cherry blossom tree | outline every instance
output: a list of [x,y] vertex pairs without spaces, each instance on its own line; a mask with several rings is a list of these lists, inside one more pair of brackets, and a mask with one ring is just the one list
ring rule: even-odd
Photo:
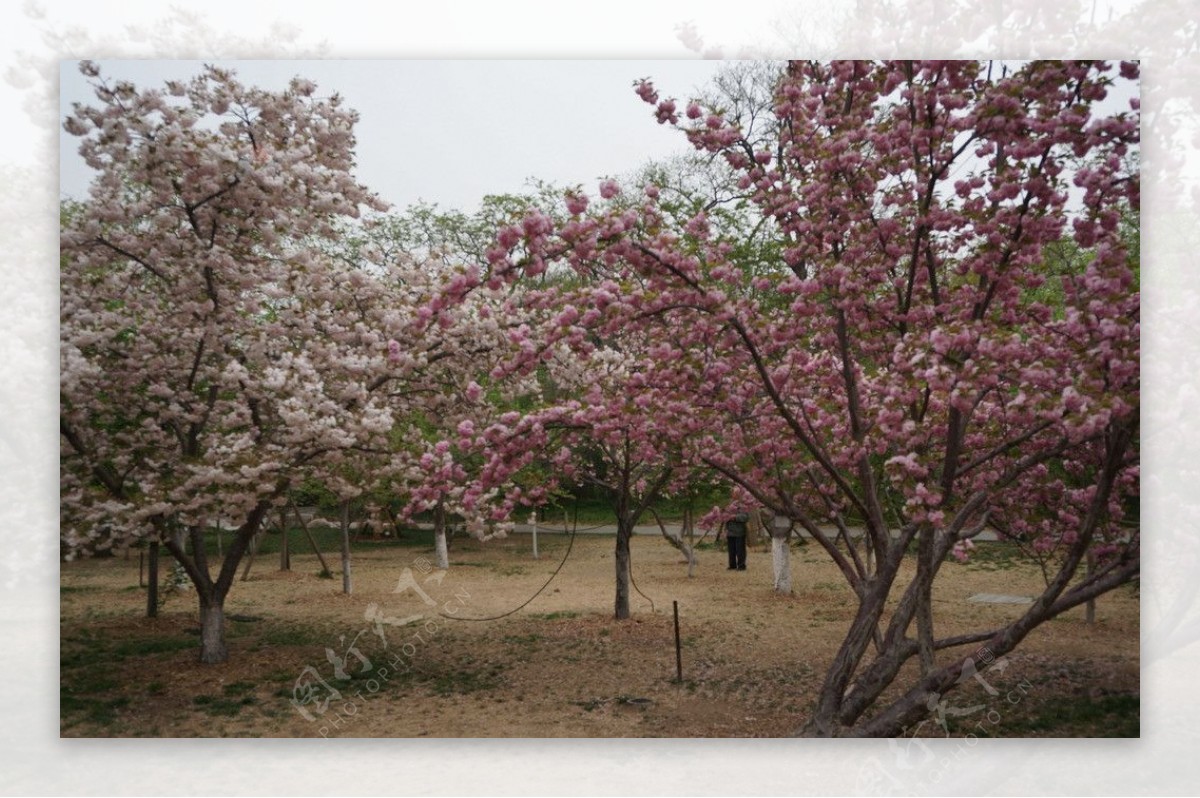
[[[540,504],[561,484],[598,486],[610,500],[617,517],[615,616],[630,617],[630,544],[633,528],[677,471],[675,458],[656,448],[630,426],[643,421],[624,406],[628,393],[620,385],[637,371],[638,338],[610,330],[603,340],[576,335],[579,313],[570,306],[569,295],[587,296],[590,288],[562,272],[541,274],[538,280],[509,287],[500,280],[484,286],[473,264],[484,262],[499,230],[504,241],[538,228],[562,224],[582,199],[580,189],[563,190],[538,182],[533,194],[487,196],[477,213],[443,212],[426,204],[372,218],[349,236],[351,251],[366,247],[382,253],[417,251],[461,276],[444,284],[442,296],[428,298],[429,323],[470,330],[477,357],[474,366],[444,380],[444,389],[412,427],[423,432],[421,440],[410,446],[408,484],[415,486],[408,512],[431,510],[435,513],[435,555],[439,567],[447,567],[444,516],[466,516],[468,529],[506,528],[513,508]],[[465,327],[454,318],[466,314],[476,325]]]
[[[447,567],[444,518],[449,513],[474,516],[467,526],[508,525],[506,514],[516,507],[541,504],[555,488],[568,484],[576,490],[588,486],[602,490],[617,517],[615,617],[628,618],[631,581],[630,546],[633,530],[663,490],[683,476],[670,442],[657,435],[653,420],[632,412],[624,380],[637,381],[643,338],[614,326],[584,338],[572,297],[586,305],[595,286],[564,270],[547,271],[512,287],[497,279],[482,285],[473,264],[486,263],[499,229],[501,239],[510,242],[532,231],[560,226],[587,204],[581,188],[563,189],[539,181],[528,194],[488,196],[473,215],[424,205],[373,217],[349,232],[341,257],[350,259],[360,250],[422,253],[428,261],[468,275],[449,285],[441,298],[429,301],[439,317],[463,313],[486,320],[472,332],[478,339],[475,369],[462,370],[459,383],[449,379],[436,407],[414,426],[424,431],[424,442],[408,450],[424,457],[424,463],[412,462],[407,484],[418,485],[408,511],[435,511],[435,554],[439,567]],[[673,206],[679,214],[710,193],[687,179],[699,174],[693,167],[659,166],[653,173],[675,175]],[[617,181],[606,181],[604,191],[615,197],[622,192]],[[667,534],[666,538],[692,559],[688,544]],[[478,510],[487,506],[490,520]]]
[[[505,464],[489,466],[488,450],[518,406],[542,406],[542,384],[535,369],[514,371],[503,366],[521,346],[525,332],[545,313],[523,299],[524,289],[481,284],[478,266],[498,224],[514,222],[535,206],[535,197],[500,195],[486,197],[479,211],[471,215],[421,204],[399,212],[373,215],[346,225],[341,239],[330,246],[330,255],[369,273],[396,259],[411,260],[410,252],[420,256],[421,270],[405,273],[392,289],[415,309],[416,334],[432,343],[417,365],[424,376],[418,402],[406,384],[390,395],[405,408],[392,435],[391,452],[355,481],[360,490],[376,484],[375,493],[403,501],[402,518],[409,519],[420,513],[433,513],[436,567],[449,568],[447,529],[453,518],[461,521],[468,533],[482,539],[507,533],[514,509],[542,503],[553,480],[539,470],[533,452]],[[417,361],[411,350],[395,355],[397,366],[407,374]]]
[[[269,511],[302,479],[368,452],[386,452],[396,419],[393,384],[418,377],[426,342],[413,305],[394,299],[400,264],[375,275],[325,258],[317,242],[332,235],[336,218],[357,216],[360,207],[383,206],[352,177],[355,114],[336,97],[319,97],[312,82],[297,78],[281,93],[243,87],[230,72],[210,67],[190,82],[168,82],[164,91],[104,81],[94,63],[80,67],[95,80],[98,106],[76,106],[64,127],[82,138],[81,153],[98,174],[85,204],[62,229],[61,377],[62,501],[87,520],[62,529],[68,550],[100,549],[141,537],[160,541],[182,565],[198,591],[201,625],[201,662],[225,661],[223,607],[239,562]],[[238,518],[238,527],[214,575],[205,550],[204,529],[210,518]]]
[[[512,330],[510,351],[490,375],[495,382],[536,374],[543,387],[538,400],[523,411],[508,413],[508,427],[475,444],[488,455],[489,468],[503,474],[506,463],[524,463],[535,457],[547,463],[548,490],[561,483],[598,488],[610,503],[617,522],[614,555],[614,617],[619,620],[630,618],[631,544],[634,528],[664,495],[685,489],[694,475],[683,465],[674,428],[661,420],[687,414],[687,397],[659,396],[660,406],[654,407],[646,379],[661,356],[654,337],[647,336],[635,319],[616,306],[620,285],[606,278],[607,270],[578,260],[575,273],[558,267],[561,251],[552,245],[553,231],[581,229],[590,200],[579,188],[565,191],[566,220],[556,221],[541,209],[500,230],[486,256],[494,269],[486,284],[503,286],[518,261],[524,277],[506,315],[525,312],[527,322]],[[634,214],[617,181],[608,178],[600,183],[600,196],[617,212]],[[666,537],[691,558],[687,544]]]
[[[428,301],[422,306],[433,310],[425,323],[437,333],[438,347],[426,358],[437,367],[428,373],[420,404],[410,405],[405,417],[406,435],[396,437],[390,460],[379,473],[390,477],[395,485],[406,486],[404,515],[407,519],[420,512],[433,512],[435,524],[435,556],[437,568],[449,568],[447,529],[450,518],[460,519],[468,533],[481,540],[504,535],[511,529],[514,510],[544,502],[549,487],[536,468],[534,450],[498,463],[487,456],[517,414],[513,408],[520,404],[540,405],[541,388],[536,374],[514,375],[509,379],[494,379],[500,364],[511,351],[528,314],[510,294],[479,285],[476,267],[451,267],[453,277],[431,287]],[[436,274],[438,268],[430,262],[426,267]],[[540,439],[535,430],[531,443]]]
[[[631,414],[651,414],[691,461],[714,469],[763,506],[804,530],[841,570],[857,608],[802,731],[814,735],[894,735],[923,718],[940,698],[1011,651],[1037,626],[1138,577],[1140,541],[1135,518],[1125,518],[1138,489],[1139,306],[1137,273],[1121,227],[1138,209],[1138,100],[1116,111],[1101,105],[1115,84],[1137,81],[1136,63],[1034,62],[1012,66],[969,62],[791,63],[775,89],[773,138],[753,140],[718,107],[661,98],[649,81],[635,87],[661,123],[679,127],[698,149],[723,158],[777,236],[776,256],[740,257],[700,211],[680,226],[660,210],[656,185],[635,202],[613,203],[619,187],[604,182],[596,206],[577,196],[565,225],[536,220],[503,231],[489,257],[492,281],[539,274],[562,262],[590,281],[586,303],[573,295],[569,337],[635,327],[647,340],[637,382],[625,381]],[[940,573],[987,529],[1044,554],[1047,587],[1017,619],[978,629],[938,626],[930,596]],[[1048,250],[1065,239],[1087,254],[1074,270],[1048,269]],[[901,570],[915,559],[915,577]]]
[[[609,341],[584,353],[571,352],[585,367],[577,372],[583,379],[569,381],[559,378],[556,387],[565,399],[543,411],[553,419],[553,425],[566,431],[552,465],[558,471],[569,476],[574,484],[599,489],[609,504],[617,521],[614,554],[614,619],[623,620],[632,617],[630,604],[632,573],[631,543],[635,527],[669,487],[679,485],[683,476],[680,460],[670,440],[657,433],[655,417],[636,404],[645,395],[629,390],[629,383],[639,383],[641,372],[638,361],[628,350]],[[675,545],[693,556],[682,541],[672,541]]]

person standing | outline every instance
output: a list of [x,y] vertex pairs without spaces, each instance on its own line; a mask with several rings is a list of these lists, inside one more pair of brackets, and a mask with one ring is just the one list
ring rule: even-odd
[[746,570],[747,536],[749,515],[743,512],[739,512],[724,524],[727,542],[729,570]]

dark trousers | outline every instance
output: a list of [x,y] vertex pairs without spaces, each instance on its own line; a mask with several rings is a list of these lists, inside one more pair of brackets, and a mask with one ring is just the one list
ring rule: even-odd
[[727,536],[727,544],[729,567],[731,569],[745,569],[746,565],[746,557],[747,549],[745,536]]

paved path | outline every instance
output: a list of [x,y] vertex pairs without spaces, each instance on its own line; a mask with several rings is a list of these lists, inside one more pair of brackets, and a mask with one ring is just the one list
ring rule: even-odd
[[[617,528],[615,524],[592,525],[580,524],[577,534],[616,535]],[[538,524],[538,534],[570,534],[570,526],[565,529],[560,525],[550,525]],[[634,535],[661,535],[661,530],[657,524],[639,525],[634,527]],[[991,530],[985,530],[973,539],[979,541],[998,541],[997,534]],[[515,524],[513,531],[520,534],[530,534],[533,530],[531,524]],[[665,524],[667,529],[682,535],[682,525],[669,522]],[[837,527],[825,526],[821,528],[831,539],[837,535]],[[792,534],[807,538],[812,537],[797,527]],[[851,528],[851,537],[859,537],[862,533],[861,528]],[[703,533],[697,529],[695,536],[697,540]],[[708,537],[713,538],[711,531]],[[765,533],[761,536],[766,537]]]
[[[577,534],[583,534],[605,536],[615,536],[617,531],[616,524],[589,524],[581,523],[576,530]],[[538,534],[558,535],[571,534],[571,525],[538,523]],[[634,535],[661,536],[661,530],[657,524],[643,524],[634,526]],[[985,530],[974,539],[978,541],[998,541],[998,535],[991,530]],[[532,525],[525,523],[516,523],[512,531],[519,534],[532,534]],[[669,522],[665,524],[666,528],[682,536],[684,530],[681,524]],[[836,537],[837,531],[834,526],[822,526],[823,531],[831,538]],[[415,523],[414,526],[424,529],[432,529],[432,523]],[[862,532],[861,528],[851,528],[851,537],[859,537]],[[806,538],[812,537],[796,527],[794,534]],[[703,535],[702,531],[696,530],[695,537],[698,541]],[[306,512],[307,507],[300,512],[311,516],[311,512]],[[327,521],[325,525],[334,525],[333,521]],[[707,539],[712,540],[713,536],[710,531]]]

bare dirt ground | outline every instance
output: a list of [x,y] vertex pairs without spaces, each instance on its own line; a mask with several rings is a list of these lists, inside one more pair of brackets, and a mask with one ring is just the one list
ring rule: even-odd
[[[680,554],[660,538],[634,538],[634,619],[613,621],[613,539],[580,534],[564,564],[567,536],[540,536],[540,559],[532,559],[528,535],[483,544],[456,539],[448,573],[432,570],[430,547],[359,543],[353,561],[354,593],[342,595],[340,575],[321,579],[315,555],[293,553],[291,572],[278,571],[277,558],[260,558],[247,582],[237,582],[227,603],[230,661],[219,666],[200,666],[194,591],[172,593],[155,620],[144,617],[145,591],[138,587],[138,556],[64,563],[61,570],[61,732],[63,736],[482,737],[733,737],[792,735],[801,725],[853,611],[853,595],[814,544],[793,549],[793,596],[772,592],[770,555],[764,547],[752,548],[747,572],[727,572],[723,550],[702,550],[695,578],[688,579]],[[1020,648],[947,697],[915,735],[1138,736],[1139,678],[1138,596],[1129,586],[1100,599],[1095,624],[1085,624],[1081,608],[1036,630]],[[974,593],[1035,594],[1042,581],[1037,569],[1010,559],[1002,544],[985,544],[972,564],[948,563],[934,595],[938,637],[981,628],[1023,612],[1023,605],[967,603]],[[683,681],[677,682],[671,602],[680,605]],[[533,596],[562,562],[561,572],[527,607],[497,619]]]

